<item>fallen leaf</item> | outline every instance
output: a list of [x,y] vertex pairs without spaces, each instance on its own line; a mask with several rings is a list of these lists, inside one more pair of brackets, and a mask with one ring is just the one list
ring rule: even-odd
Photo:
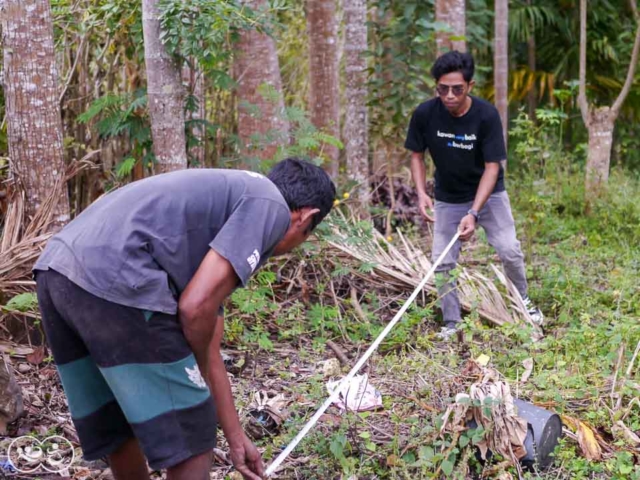
[[590,426],[578,419],[567,416],[562,416],[562,420],[566,425],[571,427],[576,433],[579,445],[583,454],[586,459],[598,461],[602,459],[602,449],[598,442],[596,435]]
[[396,455],[392,454],[388,456],[387,456],[386,460],[387,466],[393,467],[394,466],[398,465],[399,459]]
[[486,367],[490,360],[490,358],[489,356],[485,354],[481,354],[476,358],[475,362],[479,365],[483,367]]
[[522,365],[524,366],[525,370],[523,373],[521,377],[521,383],[526,383],[528,380],[533,370],[534,363],[532,358],[528,358],[524,360],[523,359]]
[[32,353],[26,355],[26,359],[30,364],[38,365],[44,361],[45,355],[45,346],[43,345],[35,348]]

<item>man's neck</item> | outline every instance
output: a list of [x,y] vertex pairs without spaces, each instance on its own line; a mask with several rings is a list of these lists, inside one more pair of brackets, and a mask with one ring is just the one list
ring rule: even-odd
[[465,115],[470,109],[473,102],[471,96],[467,95],[467,96],[463,105],[461,109],[457,112],[450,112],[452,116],[457,117],[461,117]]

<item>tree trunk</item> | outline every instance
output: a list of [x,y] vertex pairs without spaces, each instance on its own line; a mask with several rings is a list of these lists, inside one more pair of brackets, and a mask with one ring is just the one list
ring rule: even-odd
[[494,44],[494,74],[495,104],[500,116],[502,124],[504,140],[506,146],[508,138],[508,72],[509,68],[508,63],[508,16],[509,12],[508,7],[508,0],[495,0],[495,21]]
[[[339,137],[339,93],[337,24],[335,0],[308,0],[306,5],[307,11],[307,24],[309,39],[310,104],[311,120],[315,127],[337,138]],[[323,149],[329,161],[325,168],[331,176],[336,177],[338,173],[339,148],[331,145],[324,145]]]
[[24,186],[28,200],[26,208],[27,217],[31,218],[55,188],[61,191],[54,212],[54,228],[61,228],[70,218],[69,200],[66,186],[58,183],[64,180],[65,171],[62,124],[59,98],[58,75],[55,59],[50,2],[42,0],[5,0],[3,29],[6,115],[8,123],[8,141],[12,172]]
[[[537,89],[535,80],[536,64],[536,50],[535,33],[533,29],[533,22],[531,22],[531,33],[527,40],[527,45],[528,67],[531,75],[534,75],[534,80],[527,94],[528,113],[531,120],[535,122],[536,116],[535,111],[537,107]],[[532,5],[532,0],[528,0],[528,5]]]
[[167,51],[160,39],[161,32],[158,7],[158,0],[143,0],[143,28],[148,101],[149,110],[151,121],[151,130],[153,142],[153,151],[157,164],[156,172],[161,173],[187,168],[187,161],[185,135],[184,94],[180,70],[175,60]]
[[601,107],[599,108],[591,108],[589,113],[590,117],[587,124],[588,132],[588,152],[586,170],[586,184],[589,191],[594,191],[599,185],[603,185],[607,183],[609,174],[610,158],[613,136],[614,125],[617,115],[610,107]]
[[450,27],[451,31],[439,32],[436,33],[436,44],[438,56],[450,50],[457,50],[461,52],[466,52],[466,40],[462,38],[466,35],[466,13],[465,0],[436,0],[436,21],[444,23]]
[[[234,69],[235,78],[238,83],[238,136],[240,140],[241,165],[256,167],[260,161],[274,157],[279,147],[289,145],[289,123],[286,117],[282,92],[282,82],[275,42],[272,37],[254,30],[242,31],[236,50]],[[244,0],[244,4],[255,10],[266,7],[266,0]],[[275,95],[270,94],[258,88],[266,84]]]
[[636,30],[634,44],[626,78],[620,93],[611,107],[596,107],[589,105],[586,94],[587,5],[587,0],[580,0],[580,35],[579,58],[579,87],[578,102],[584,123],[588,130],[589,139],[586,172],[586,188],[589,193],[597,193],[608,181],[614,125],[623,103],[628,95],[632,86],[640,52],[640,17],[637,10],[636,0],[630,0],[630,6],[633,16],[636,21]]
[[357,183],[356,198],[359,204],[361,215],[368,216],[368,208],[370,191],[369,186],[368,139],[368,113],[366,103],[367,91],[366,87],[367,77],[366,69],[367,65],[364,54],[367,49],[367,7],[366,0],[345,0],[343,5],[344,11],[346,60],[345,64],[346,82],[345,96],[347,104],[343,136],[346,147],[346,161],[348,177]]
[[[199,68],[196,58],[192,58],[189,62],[184,62],[182,69],[182,80],[187,89],[187,93],[192,96],[196,106],[195,110],[188,112],[188,120],[194,120],[205,121],[205,79],[201,68]],[[203,124],[198,123],[190,127],[190,132],[194,140],[198,143],[191,146],[187,145],[187,151],[188,155],[195,164],[200,167],[205,167],[205,128]]]

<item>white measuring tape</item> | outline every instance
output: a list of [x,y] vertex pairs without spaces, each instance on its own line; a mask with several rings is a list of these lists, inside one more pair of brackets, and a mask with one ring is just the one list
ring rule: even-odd
[[326,410],[338,397],[344,386],[350,382],[351,380],[372,354],[399,320],[425,286],[428,281],[444,258],[448,253],[460,236],[460,232],[457,232],[412,294],[394,317],[347,375],[333,391],[332,393],[320,408],[291,442],[269,466],[266,471],[266,477],[271,476],[280,465],[289,455],[315,424]]

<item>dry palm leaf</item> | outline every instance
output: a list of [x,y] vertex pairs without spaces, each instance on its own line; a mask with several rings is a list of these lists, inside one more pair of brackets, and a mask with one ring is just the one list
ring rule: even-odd
[[[381,233],[374,229],[366,229],[360,224],[348,221],[343,217],[337,221],[328,219],[332,233],[328,243],[342,253],[372,266],[373,271],[370,275],[386,282],[391,282],[401,287],[409,286],[415,288],[422,280],[432,265],[426,254],[415,245],[399,231],[396,231],[401,242],[397,246],[388,241]],[[507,323],[520,324],[528,324],[532,330],[532,339],[539,340],[542,336],[542,331],[531,319],[523,304],[522,299],[513,285],[498,269],[494,267],[499,281],[507,290],[507,295],[503,294],[493,281],[481,273],[471,268],[462,268],[457,280],[457,286],[462,306],[468,311],[477,310],[481,317],[498,325]],[[437,289],[433,279],[426,285],[426,290],[437,296]],[[341,220],[347,223],[347,230],[339,224]]]
[[[468,429],[470,424],[475,424],[482,427],[484,431],[484,438],[476,444],[484,460],[489,451],[499,454],[507,460],[520,471],[520,459],[526,456],[527,451],[524,443],[527,435],[527,421],[517,415],[509,384],[501,380],[498,372],[493,369],[477,365],[474,361],[469,361],[471,368],[482,371],[482,379],[472,384],[468,393],[457,394],[455,403],[449,406],[443,417],[443,423],[440,432],[448,431],[455,434]],[[468,365],[465,369],[470,370]]]
[[18,293],[35,285],[31,278],[31,267],[40,254],[46,242],[53,234],[49,228],[53,221],[54,212],[61,190],[65,189],[67,181],[82,171],[96,166],[88,160],[98,152],[96,151],[90,153],[81,160],[72,164],[67,168],[66,175],[58,178],[55,186],[29,223],[25,225],[26,220],[24,216],[25,193],[16,182],[7,212],[0,242],[0,292]]

